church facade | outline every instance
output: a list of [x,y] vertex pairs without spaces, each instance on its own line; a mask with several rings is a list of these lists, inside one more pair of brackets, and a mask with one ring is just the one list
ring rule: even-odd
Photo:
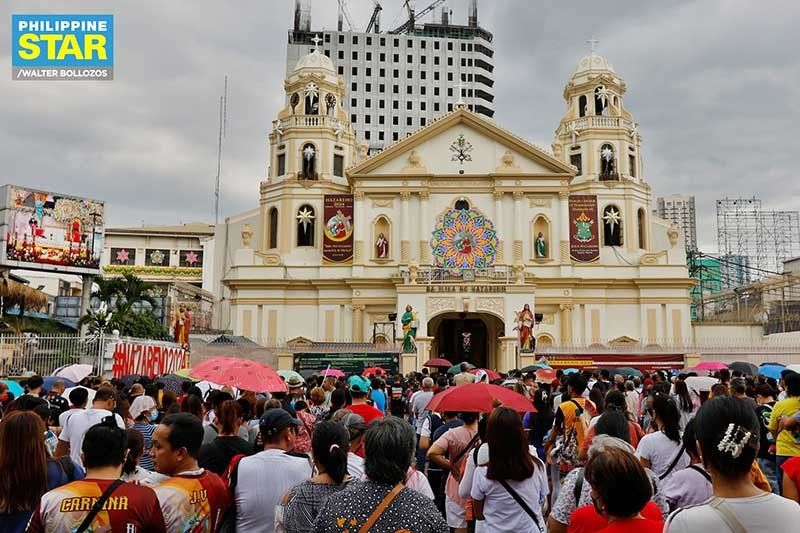
[[[316,51],[302,58],[285,82],[286,102],[271,130],[269,175],[260,185],[259,208],[227,220],[224,243],[216,253],[228,257],[217,273],[225,292],[223,319],[233,332],[272,346],[297,338],[321,342],[402,342],[403,324],[416,330],[413,348],[401,356],[401,370],[415,369],[432,356],[471,361],[478,366],[507,370],[530,363],[545,346],[680,345],[691,336],[689,287],[682,235],[677,228],[651,214],[652,195],[641,163],[641,137],[633,117],[624,104],[626,85],[605,58],[593,52],[582,59],[563,91],[566,109],[549,150],[538,147],[456,102],[453,110],[379,153],[369,157],[340,103],[346,98],[345,87],[330,59]],[[389,116],[388,110],[376,110],[374,121]]]

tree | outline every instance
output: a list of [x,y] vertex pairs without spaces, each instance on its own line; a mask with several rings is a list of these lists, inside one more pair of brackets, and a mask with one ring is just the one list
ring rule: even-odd
[[[142,280],[133,274],[125,272],[122,277],[112,278],[97,277],[94,281],[97,287],[93,294],[100,299],[101,305],[97,311],[90,311],[81,318],[81,324],[86,325],[91,333],[96,334],[104,333],[116,329],[122,334],[144,338],[162,338],[168,335],[166,329],[162,326],[152,310],[158,305],[152,294],[157,289],[156,285]],[[146,303],[150,308],[136,308]]]

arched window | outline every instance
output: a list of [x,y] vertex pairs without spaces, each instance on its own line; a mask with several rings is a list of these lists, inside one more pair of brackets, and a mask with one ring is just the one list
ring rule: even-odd
[[326,112],[330,117],[334,116],[335,109],[336,103],[336,97],[332,94],[328,93],[325,98],[326,108]]
[[602,86],[598,86],[595,90],[594,94],[595,98],[595,115],[606,115],[608,107],[610,95],[608,94],[608,90]]
[[604,237],[603,242],[604,246],[622,246],[622,222],[623,218],[620,209],[616,206],[612,204],[605,207],[603,211],[602,223],[604,228],[603,235]]
[[278,247],[278,212],[277,208],[273,207],[269,210],[268,219],[268,248],[274,249]]
[[600,150],[600,173],[599,178],[601,181],[614,180],[619,180],[617,165],[617,158],[613,146],[609,144],[603,144]]
[[307,204],[304,204],[298,209],[296,217],[297,225],[297,246],[314,246],[314,241],[315,215],[313,207]]
[[579,112],[579,117],[583,117],[587,115],[588,113],[587,103],[587,99],[586,95],[581,95],[579,98],[578,102]]
[[646,249],[646,216],[644,208],[639,208],[637,214],[638,233],[639,247],[641,249]]
[[460,199],[455,202],[454,207],[457,210],[469,210],[470,206],[469,202],[465,199]]
[[301,166],[302,172],[299,179],[312,180],[317,180],[317,168],[316,164],[317,158],[317,154],[316,149],[312,143],[306,143],[301,150]]
[[319,88],[316,83],[311,82],[306,85],[304,90],[305,96],[304,102],[305,104],[305,115],[319,115]]

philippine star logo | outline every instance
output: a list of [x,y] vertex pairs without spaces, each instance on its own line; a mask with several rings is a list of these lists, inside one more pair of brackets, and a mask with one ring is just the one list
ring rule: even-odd
[[113,80],[114,40],[113,15],[37,15],[12,15],[12,80]]

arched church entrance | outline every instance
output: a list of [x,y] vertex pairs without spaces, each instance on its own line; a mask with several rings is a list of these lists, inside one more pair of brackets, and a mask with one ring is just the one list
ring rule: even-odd
[[463,361],[467,361],[479,368],[495,368],[497,356],[500,352],[499,339],[502,335],[504,330],[503,322],[495,316],[483,313],[453,313],[438,315],[428,322],[428,332],[433,338],[431,342],[431,356],[446,358],[455,364]]

